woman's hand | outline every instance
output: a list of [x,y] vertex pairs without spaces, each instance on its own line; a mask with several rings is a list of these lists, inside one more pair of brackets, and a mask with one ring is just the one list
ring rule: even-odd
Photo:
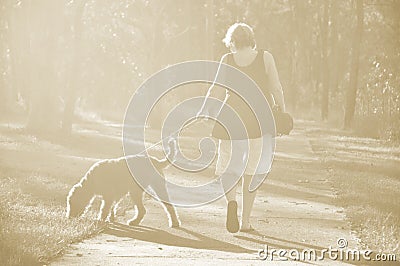
[[275,103],[275,104],[279,106],[282,112],[285,112],[285,104],[283,90],[280,82],[278,73],[276,68],[275,61],[272,55],[272,54],[267,51],[264,51],[264,62],[266,73],[268,77],[269,85],[270,90],[273,96]]

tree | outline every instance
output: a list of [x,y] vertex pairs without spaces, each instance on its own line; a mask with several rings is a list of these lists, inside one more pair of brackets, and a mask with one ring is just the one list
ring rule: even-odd
[[322,36],[321,43],[322,41],[321,54],[321,58],[323,67],[322,80],[323,87],[322,87],[321,110],[321,118],[326,121],[328,117],[329,107],[329,95],[330,87],[329,89],[330,84],[329,77],[330,73],[329,68],[329,61],[328,57],[329,47],[328,43],[329,33],[329,9],[330,1],[326,0],[324,4],[323,10],[324,14],[322,18],[321,36]]
[[353,40],[352,47],[351,64],[350,81],[349,88],[347,92],[346,103],[345,107],[344,128],[349,129],[351,126],[353,121],[355,109],[358,82],[359,64],[360,51],[360,47],[362,36],[364,21],[363,0],[356,0],[357,24],[355,34]]
[[[288,110],[300,118],[331,120],[340,119],[347,128],[359,128],[352,120],[357,116],[357,121],[380,121],[379,130],[384,131],[390,126],[396,130],[394,123],[400,112],[399,74],[400,25],[398,13],[400,1],[356,0],[281,0],[228,0],[222,1],[204,0],[192,2],[181,0],[127,0],[113,1],[63,0],[19,1],[5,0],[0,3],[0,94],[6,103],[0,107],[4,118],[12,111],[26,122],[28,127],[45,131],[62,128],[64,132],[70,132],[76,110],[93,113],[103,118],[112,119],[121,116],[133,92],[146,78],[167,65],[189,60],[204,59],[218,59],[227,51],[221,41],[228,26],[237,21],[243,21],[254,27],[258,48],[268,50],[274,55],[285,94]],[[179,95],[168,95],[159,102],[168,106],[198,91],[188,89]],[[345,117],[336,117],[335,113],[342,115],[344,109]]]
[[59,36],[58,33],[60,29],[60,18],[63,11],[63,6],[60,2],[51,0],[44,0],[39,2],[33,1],[28,1],[29,22],[30,36],[29,41],[28,60],[23,63],[28,64],[29,68],[27,75],[30,75],[29,89],[31,96],[31,106],[27,126],[31,131],[39,133],[47,133],[56,130],[59,126],[60,119],[59,104],[59,88],[57,85],[57,73],[58,52],[57,54]]
[[73,17],[73,28],[72,61],[72,65],[69,71],[70,75],[69,76],[68,84],[65,102],[65,107],[63,113],[62,124],[62,128],[63,132],[68,134],[71,133],[73,119],[75,106],[77,95],[76,96],[79,77],[81,61],[82,37],[82,31],[83,23],[82,18],[87,0],[82,0],[77,3],[74,19]]

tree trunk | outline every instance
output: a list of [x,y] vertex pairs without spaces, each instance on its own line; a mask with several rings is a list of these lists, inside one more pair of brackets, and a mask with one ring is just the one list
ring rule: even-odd
[[354,116],[356,101],[357,88],[358,84],[359,59],[360,49],[360,45],[362,37],[363,27],[364,14],[363,9],[363,0],[356,0],[357,18],[357,26],[352,46],[352,50],[350,80],[350,86],[347,92],[346,99],[346,105],[344,121],[344,128],[349,129],[352,125]]
[[332,50],[330,58],[332,59],[330,60],[331,66],[331,79],[330,77],[331,83],[331,89],[337,90],[338,84],[338,79],[339,61],[340,63],[339,56],[340,55],[339,51],[338,28],[339,22],[338,5],[338,1],[332,1],[331,10],[331,44]]
[[291,19],[291,41],[290,50],[291,48],[290,54],[292,55],[289,60],[290,60],[290,79],[289,84],[290,84],[289,88],[286,88],[288,92],[286,95],[285,100],[287,101],[286,105],[290,110],[291,112],[296,113],[297,93],[298,88],[299,90],[299,75],[298,71],[299,53],[299,39],[298,35],[299,25],[299,5],[298,0],[293,0],[290,2],[292,14]]
[[322,53],[321,53],[323,68],[323,75],[322,80],[323,84],[322,88],[321,109],[321,116],[322,120],[327,120],[328,116],[329,108],[329,92],[330,88],[329,75],[329,68],[328,51],[329,47],[328,43],[329,27],[329,7],[330,1],[325,1],[324,6],[324,12],[321,30],[322,44]]
[[29,71],[29,57],[27,51],[29,51],[29,39],[28,20],[29,2],[26,2],[20,6],[22,7],[16,8],[10,5],[8,11],[4,11],[3,19],[7,20],[8,29],[7,34],[8,42],[7,46],[9,59],[4,58],[4,62],[8,62],[9,66],[9,75],[7,79],[8,83],[5,93],[5,106],[9,111],[9,108],[15,107],[18,98],[18,94],[23,98],[26,103],[26,109],[29,110],[29,78],[30,80]]
[[82,43],[81,41],[82,37],[82,26],[83,28],[82,18],[85,6],[87,1],[81,1],[78,6],[75,15],[74,20],[74,24],[73,33],[74,34],[73,41],[73,56],[71,69],[70,71],[69,86],[66,98],[66,102],[65,107],[63,114],[62,127],[62,131],[67,134],[70,134],[72,129],[72,123],[74,115],[75,106],[76,102],[76,95],[79,77],[80,70],[79,66],[80,66]]
[[[0,106],[0,119],[6,115],[10,109],[9,105],[11,100],[10,93],[11,92],[10,88],[7,84],[6,80],[8,77],[7,73],[7,69],[10,64],[10,60],[6,57],[11,55],[7,50],[10,46],[10,30],[6,31],[5,29],[2,29],[7,37],[3,39],[4,37],[0,39],[0,56],[1,56],[0,60],[4,63],[0,65],[0,73],[4,73],[0,78],[0,99],[2,99],[2,103]],[[11,16],[7,14],[11,13],[10,9],[7,9],[6,3],[0,3],[0,25],[7,24],[9,29],[10,24],[10,20]]]
[[[31,98],[31,108],[27,127],[35,133],[44,134],[52,133],[59,129],[60,117],[59,118],[58,102],[57,71],[56,66],[57,58],[56,47],[57,49],[59,17],[62,11],[58,2],[51,0],[37,2],[35,1],[30,2],[29,11],[30,9],[30,17],[29,26],[31,30],[30,39],[29,71],[31,74],[30,86]],[[49,9],[53,12],[48,12]]]

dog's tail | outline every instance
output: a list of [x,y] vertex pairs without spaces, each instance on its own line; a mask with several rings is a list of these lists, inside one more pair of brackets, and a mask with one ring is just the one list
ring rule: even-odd
[[153,160],[153,163],[157,169],[163,169],[172,164],[173,164],[176,158],[178,151],[178,147],[175,139],[172,138],[168,140],[167,152],[165,157],[164,158],[159,160],[160,159]]

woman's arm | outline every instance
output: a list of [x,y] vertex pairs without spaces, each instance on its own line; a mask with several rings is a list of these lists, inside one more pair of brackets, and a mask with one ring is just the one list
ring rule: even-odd
[[269,85],[270,92],[272,93],[276,104],[280,107],[283,112],[285,112],[285,104],[283,90],[280,82],[278,73],[276,68],[275,61],[271,53],[264,51],[264,61],[266,73],[268,77]]
[[[219,88],[215,88],[213,83],[209,88],[206,97],[202,106],[200,110],[197,114],[197,116],[210,116],[214,117],[218,116],[218,115],[221,110],[223,106],[223,104],[217,105],[213,104],[212,105],[210,101],[207,100],[211,97],[212,98],[216,98],[225,103],[228,97],[229,97],[228,90],[220,87]],[[228,62],[227,61],[227,55],[229,54],[224,54],[220,60],[220,64]],[[214,83],[217,78],[218,72],[220,71],[217,71]]]

